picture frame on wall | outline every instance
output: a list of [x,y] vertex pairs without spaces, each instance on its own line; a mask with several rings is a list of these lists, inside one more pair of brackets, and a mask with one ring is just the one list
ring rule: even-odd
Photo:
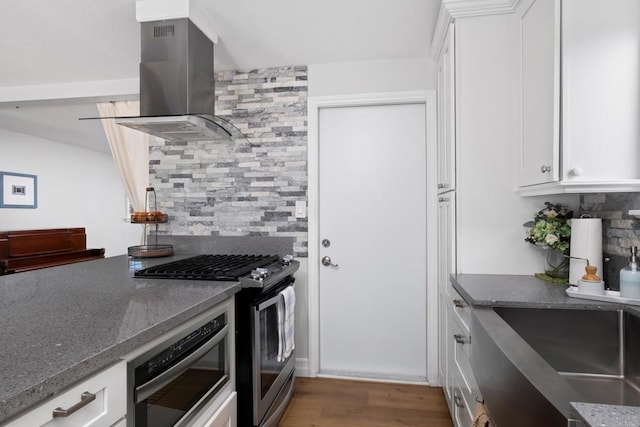
[[0,171],[0,208],[22,208],[33,209],[37,208],[37,176],[35,175]]

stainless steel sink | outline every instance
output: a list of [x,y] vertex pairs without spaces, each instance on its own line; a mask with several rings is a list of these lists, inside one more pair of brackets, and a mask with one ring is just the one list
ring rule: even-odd
[[569,401],[640,406],[640,318],[621,310],[611,311],[497,307],[493,308],[475,308],[472,324],[472,365],[482,394],[498,427],[521,426],[571,426],[571,409]]

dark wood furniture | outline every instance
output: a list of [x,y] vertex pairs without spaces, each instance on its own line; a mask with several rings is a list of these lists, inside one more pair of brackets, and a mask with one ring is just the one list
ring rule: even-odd
[[87,249],[85,228],[62,228],[59,229],[0,231],[0,275],[20,272],[73,263],[104,258],[105,249]]

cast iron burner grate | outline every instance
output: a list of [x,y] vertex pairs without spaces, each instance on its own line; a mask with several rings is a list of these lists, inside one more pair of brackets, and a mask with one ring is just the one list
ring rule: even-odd
[[247,275],[254,269],[260,267],[264,267],[275,262],[279,261],[280,257],[276,255],[200,255],[139,270],[135,272],[135,277],[174,279],[193,280],[212,280],[231,281]]

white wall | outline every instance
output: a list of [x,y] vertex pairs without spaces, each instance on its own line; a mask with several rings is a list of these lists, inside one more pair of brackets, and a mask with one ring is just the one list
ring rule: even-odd
[[522,197],[516,193],[516,145],[519,135],[518,84],[517,63],[519,56],[514,35],[517,31],[515,15],[501,15],[481,18],[456,19],[456,79],[458,166],[457,244],[458,273],[510,274],[531,274],[542,271],[544,264],[543,251],[524,241],[525,229],[522,224],[533,219],[534,213],[544,207],[544,201],[562,202],[577,209],[579,202],[578,195]]
[[309,355],[308,322],[308,266],[309,262],[308,258],[296,258],[300,263],[299,269],[295,274],[295,291],[296,295],[295,318],[296,375],[301,376],[308,376],[308,359]]
[[38,209],[27,209],[5,208],[0,209],[0,230],[36,229],[76,227],[86,227],[87,248],[105,248],[107,256],[126,254],[128,246],[138,245],[141,234],[140,226],[125,223],[125,194],[112,159],[111,155],[39,138],[0,129],[0,171],[24,173],[37,175],[38,191]]
[[308,66],[308,96],[322,96],[352,94],[423,90],[436,88],[436,64],[431,58],[427,57],[394,60],[349,62],[325,64],[312,64]]

